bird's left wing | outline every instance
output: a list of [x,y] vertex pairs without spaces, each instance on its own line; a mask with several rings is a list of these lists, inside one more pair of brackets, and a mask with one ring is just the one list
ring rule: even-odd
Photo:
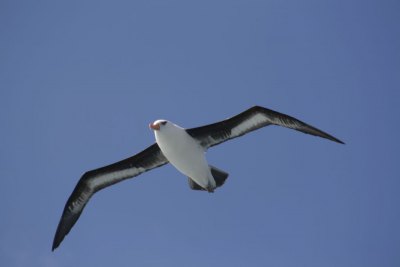
[[206,149],[231,139],[241,136],[250,132],[269,125],[277,125],[293,129],[304,133],[313,135],[328,139],[335,142],[343,144],[343,142],[329,134],[318,129],[295,118],[288,115],[259,106],[255,106],[231,118],[215,123],[195,128],[187,129],[188,134],[199,141],[204,148]]
[[102,189],[122,181],[126,179],[134,177],[142,173],[163,165],[169,162],[165,157],[156,143],[146,149],[131,157],[107,166],[86,172],[80,179],[66,204],[64,210],[57,228],[53,243],[52,250],[58,247],[64,238],[69,232],[76,222],[81,214],[85,206],[93,194]]

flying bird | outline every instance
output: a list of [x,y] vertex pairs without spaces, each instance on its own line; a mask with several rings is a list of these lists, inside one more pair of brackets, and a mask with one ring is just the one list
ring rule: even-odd
[[293,117],[259,106],[255,106],[235,116],[219,122],[195,128],[186,129],[166,120],[156,120],[148,126],[154,131],[156,142],[144,150],[133,156],[110,165],[89,171],[83,174],[65,205],[61,218],[56,231],[52,247],[53,251],[57,248],[74,225],[80,216],[84,208],[93,194],[107,187],[122,181],[139,175],[145,172],[164,165],[170,163],[180,172],[187,176],[190,189],[212,192],[217,188],[223,185],[228,176],[228,173],[213,166],[209,165],[205,157],[205,152],[211,147],[269,125],[278,125],[331,140],[338,143],[344,144],[343,142],[329,134],[322,131]]

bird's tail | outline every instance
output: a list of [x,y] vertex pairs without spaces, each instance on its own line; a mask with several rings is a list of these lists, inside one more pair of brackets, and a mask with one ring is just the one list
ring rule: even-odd
[[212,176],[213,176],[216,183],[216,187],[218,187],[222,186],[225,182],[229,175],[228,173],[217,168],[213,166],[209,165],[211,172]]
[[[209,165],[211,173],[216,183],[216,188],[217,188],[223,185],[228,177],[229,175],[228,173],[217,168],[213,166]],[[189,177],[188,178],[188,182],[191,189],[196,190],[201,190],[205,191],[206,189],[197,184],[196,182]]]

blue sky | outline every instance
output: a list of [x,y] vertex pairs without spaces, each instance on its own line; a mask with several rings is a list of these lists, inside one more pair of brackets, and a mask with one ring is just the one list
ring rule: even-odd
[[[0,223],[0,266],[316,266],[400,266],[400,231],[398,156],[400,151],[398,122],[400,91],[400,6],[398,1],[286,1],[1,1],[0,6],[0,177],[0,198],[3,214]],[[184,127],[193,127],[230,117],[256,104],[292,115],[345,141],[345,146],[283,128],[269,127],[211,149],[207,155],[209,162],[230,173],[227,183],[213,194],[189,190],[186,178],[169,165],[101,191],[92,198],[78,222],[57,250],[51,253],[52,240],[64,205],[82,173],[133,155],[155,141],[147,123],[160,118],[168,119]]]

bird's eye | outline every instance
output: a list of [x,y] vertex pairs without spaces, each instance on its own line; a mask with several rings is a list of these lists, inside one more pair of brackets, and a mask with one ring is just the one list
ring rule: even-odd
[[162,125],[166,125],[167,123],[167,121],[162,121],[161,123]]

